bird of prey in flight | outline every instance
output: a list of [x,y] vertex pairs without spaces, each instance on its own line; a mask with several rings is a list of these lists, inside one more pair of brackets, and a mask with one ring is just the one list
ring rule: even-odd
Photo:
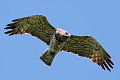
[[44,15],[35,15],[27,17],[26,17],[13,20],[13,23],[8,24],[6,28],[3,29],[12,29],[4,33],[7,34],[12,35],[19,34],[23,34],[27,33],[32,35],[32,36],[36,37],[44,42],[49,46],[48,48],[40,58],[45,64],[46,65],[50,66],[56,54],[60,51],[73,52],[71,53],[78,54],[80,56],[85,57],[90,59],[95,63],[96,63],[100,66],[105,70],[106,69],[110,71],[111,71],[110,68],[113,68],[114,63],[109,59],[111,58],[110,56],[103,48],[93,37],[89,35],[81,36],[72,35],[67,32],[67,31],[60,29],[55,28],[51,25],[49,23]]

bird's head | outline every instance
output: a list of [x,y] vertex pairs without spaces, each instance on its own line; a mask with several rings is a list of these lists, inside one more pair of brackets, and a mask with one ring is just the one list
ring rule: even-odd
[[61,42],[63,42],[67,40],[71,35],[66,31],[61,29],[57,29],[55,35],[56,39]]

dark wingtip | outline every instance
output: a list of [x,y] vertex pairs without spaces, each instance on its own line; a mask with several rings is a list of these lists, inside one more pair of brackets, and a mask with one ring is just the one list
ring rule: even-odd
[[11,29],[11,27],[12,23],[10,24],[5,25],[8,26],[3,29]]
[[4,32],[6,34],[10,34],[8,32]]
[[13,20],[11,21],[14,22],[18,21],[18,19],[17,19]]
[[3,29],[8,29],[6,27]]
[[10,26],[15,23],[11,23],[6,25],[6,26]]
[[109,71],[111,72],[110,68]]
[[10,34],[8,35],[10,36],[15,35],[12,33]]
[[5,25],[8,26],[10,26],[10,24]]
[[15,24],[17,23],[12,23],[5,25],[8,26],[3,29],[11,29],[15,28]]
[[105,71],[105,68],[102,64],[101,66]]
[[14,35],[12,31],[8,31],[3,33],[8,34],[10,35],[8,36]]
[[10,37],[11,36],[15,34],[11,33],[10,34],[7,32],[5,32],[5,34],[9,34]]
[[9,29],[9,27],[5,27],[4,29]]
[[12,20],[12,22],[16,22],[22,20],[24,18],[18,18],[20,19],[16,19]]
[[7,32],[4,33],[7,34],[11,33],[11,31],[7,31]]

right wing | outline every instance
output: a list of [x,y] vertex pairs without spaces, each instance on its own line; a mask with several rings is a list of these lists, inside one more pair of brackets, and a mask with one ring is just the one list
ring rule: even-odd
[[111,57],[110,56],[103,48],[93,37],[89,36],[77,36],[71,35],[70,39],[69,39],[65,45],[62,50],[64,51],[71,52],[75,54],[79,54],[77,55],[91,59],[94,63],[96,63],[100,66],[105,70],[106,67],[109,71],[111,71],[110,68],[113,68],[114,63],[110,60]]
[[50,38],[55,31],[56,29],[50,25],[45,16],[43,15],[33,15],[35,16],[31,16],[18,19],[13,20],[13,23],[7,25],[5,26],[9,26],[3,29],[13,29],[4,33],[7,34],[12,35],[17,34],[23,34],[28,33],[32,35],[33,36],[34,36],[43,41],[44,41],[48,46],[50,42]]

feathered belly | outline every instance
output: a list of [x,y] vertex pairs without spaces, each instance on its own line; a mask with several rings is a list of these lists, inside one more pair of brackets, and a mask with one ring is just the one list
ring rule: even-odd
[[65,42],[61,42],[57,40],[56,40],[52,42],[51,43],[49,47],[49,51],[56,52],[56,53],[60,51],[61,51],[61,50],[65,44]]

